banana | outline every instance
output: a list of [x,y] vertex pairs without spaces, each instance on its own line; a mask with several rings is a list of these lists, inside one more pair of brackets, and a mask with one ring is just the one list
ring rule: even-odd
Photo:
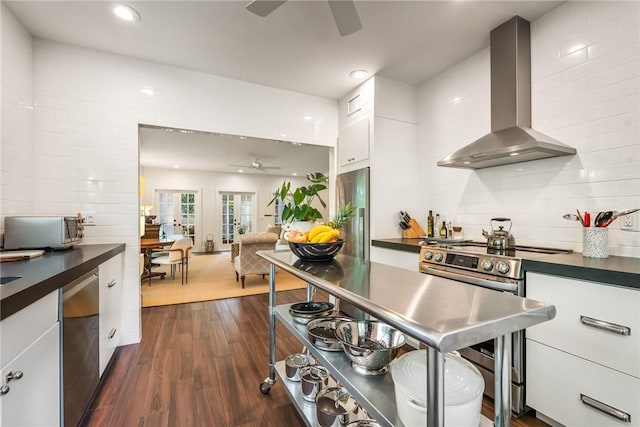
[[308,232],[308,240],[311,241],[320,233],[325,232],[332,230],[332,228],[326,225],[320,225],[316,226]]
[[339,230],[331,229],[331,230],[319,233],[309,242],[312,243],[324,243],[328,242],[333,239],[337,238],[340,232]]

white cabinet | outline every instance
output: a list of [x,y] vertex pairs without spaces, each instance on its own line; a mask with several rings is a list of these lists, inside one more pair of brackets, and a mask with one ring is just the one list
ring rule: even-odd
[[[640,426],[640,291],[598,283],[527,272],[526,283],[526,297],[554,304],[557,310],[555,319],[527,329],[527,359],[526,368],[527,404],[546,416],[565,425],[598,426],[622,424]],[[630,422],[620,421],[629,415]]]
[[338,161],[340,167],[351,165],[369,159],[369,119],[365,117],[353,124],[349,127],[340,132],[338,144]]
[[0,375],[2,390],[0,397],[0,424],[4,426],[58,426],[60,422],[60,330],[58,318],[58,308],[59,292],[55,291],[0,322],[2,336],[2,355]]
[[99,293],[100,307],[99,329],[100,337],[100,375],[102,375],[121,339],[122,334],[121,319],[121,312],[123,293],[123,255],[119,254],[99,265],[99,283],[100,289]]

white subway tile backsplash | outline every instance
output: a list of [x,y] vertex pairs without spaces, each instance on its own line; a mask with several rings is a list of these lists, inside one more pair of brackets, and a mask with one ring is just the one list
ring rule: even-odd
[[[494,215],[511,217],[517,230],[518,243],[582,249],[581,228],[561,218],[562,214],[583,210],[622,209],[640,204],[640,114],[638,110],[640,78],[638,47],[640,40],[637,15],[638,4],[602,2],[567,2],[532,23],[532,127],[578,149],[577,155],[473,171],[453,171],[433,166],[423,168],[422,179],[431,184],[424,189],[425,209],[445,210],[462,222],[464,230],[475,237]],[[418,135],[421,141],[428,141],[428,146],[421,148],[422,163],[428,165],[479,136],[488,127],[489,81],[469,78],[472,74],[488,76],[488,53],[463,62],[422,84],[419,89]],[[460,108],[454,109],[442,101],[442,94],[451,93],[461,87],[476,95],[464,99],[464,108],[475,112],[480,122],[464,122],[469,119]],[[611,253],[628,256],[635,248],[638,233],[627,233],[620,232],[611,249]]]

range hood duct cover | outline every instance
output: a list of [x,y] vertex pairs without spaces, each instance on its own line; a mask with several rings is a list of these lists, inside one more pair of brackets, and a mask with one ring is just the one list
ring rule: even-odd
[[515,16],[490,32],[491,93],[491,133],[484,136],[437,162],[438,166],[474,169],[478,169],[566,155],[577,154],[575,149],[531,128],[530,23],[519,16]]

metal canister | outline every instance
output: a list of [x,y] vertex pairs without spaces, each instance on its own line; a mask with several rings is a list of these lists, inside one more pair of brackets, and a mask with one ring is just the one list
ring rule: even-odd
[[285,370],[287,379],[291,381],[300,381],[300,369],[311,365],[311,359],[305,354],[298,353],[288,356],[285,360]]
[[205,243],[205,252],[208,253],[213,253],[214,251],[214,245],[213,236],[212,234],[208,234]]
[[316,398],[316,414],[319,427],[339,427],[355,420],[358,419],[358,412],[361,410],[354,398],[349,395],[345,388],[341,387],[330,387],[317,394]]
[[317,394],[324,389],[328,387],[330,378],[329,370],[321,366],[308,366],[300,369],[300,378],[303,397],[306,401],[314,402]]

